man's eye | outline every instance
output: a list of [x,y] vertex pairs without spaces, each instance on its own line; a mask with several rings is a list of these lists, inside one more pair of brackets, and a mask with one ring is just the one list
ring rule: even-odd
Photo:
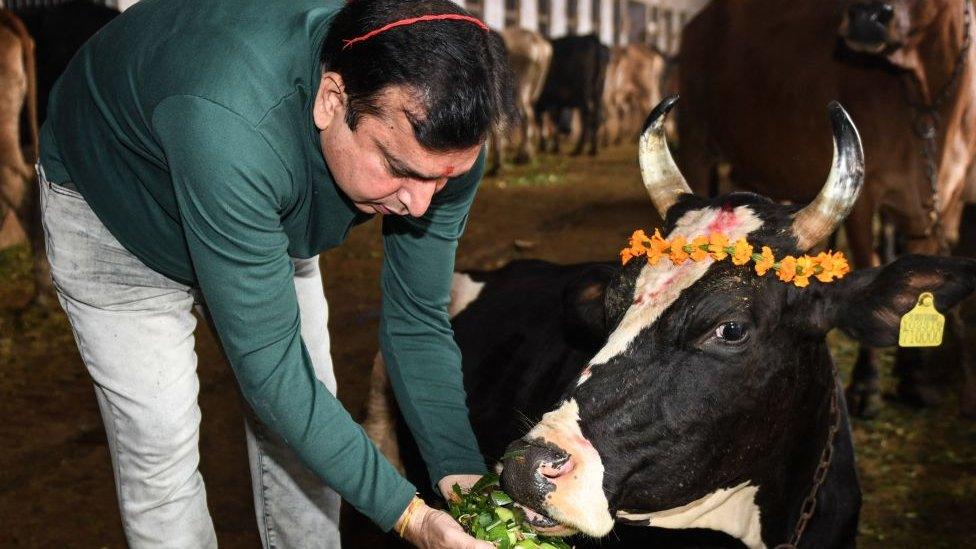
[[727,322],[722,324],[716,329],[715,334],[721,341],[728,343],[742,343],[748,338],[749,334],[748,329],[745,323],[732,321],[734,322]]

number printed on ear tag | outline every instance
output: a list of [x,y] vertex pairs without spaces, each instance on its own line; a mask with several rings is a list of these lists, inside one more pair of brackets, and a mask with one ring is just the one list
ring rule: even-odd
[[899,347],[930,347],[939,346],[942,342],[945,317],[935,309],[933,293],[925,292],[919,296],[916,306],[902,317],[900,324],[899,341]]

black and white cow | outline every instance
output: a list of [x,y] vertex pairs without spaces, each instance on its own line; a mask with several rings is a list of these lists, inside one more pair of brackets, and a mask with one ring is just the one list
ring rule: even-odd
[[[542,151],[559,152],[559,132],[565,128],[568,134],[569,119],[573,109],[578,109],[581,117],[581,133],[571,154],[576,155],[583,153],[584,146],[588,146],[588,154],[593,155],[597,154],[597,135],[603,116],[602,96],[610,54],[607,46],[603,45],[595,34],[580,36],[568,36],[552,40],[552,59],[547,76],[535,106],[537,124],[543,127],[550,126],[548,131],[543,131],[544,136],[548,134],[548,139],[539,144]],[[542,117],[548,117],[550,123],[545,125]],[[559,130],[552,128],[552,124],[560,126]]]
[[[976,260],[907,256],[885,267],[852,272],[841,280],[799,288],[726,261],[649,264],[644,258],[633,259],[624,267],[611,263],[562,266],[539,262],[518,262],[494,272],[458,275],[453,310],[455,335],[464,357],[464,376],[473,426],[487,458],[503,460],[502,484],[527,511],[529,518],[541,531],[606,536],[617,523],[657,527],[624,529],[598,542],[600,546],[728,546],[773,547],[793,539],[804,502],[812,493],[817,465],[830,457],[825,481],[815,493],[816,509],[798,544],[803,547],[853,546],[861,502],[849,421],[824,336],[836,326],[869,346],[895,345],[900,317],[914,306],[921,291],[933,291],[937,308],[944,312],[976,288]],[[671,97],[655,110],[641,140],[641,165],[646,187],[665,222],[664,232],[669,238],[723,232],[732,240],[744,236],[757,248],[770,245],[777,257],[804,254],[828,236],[847,214],[862,184],[863,162],[858,134],[844,111],[834,103],[830,108],[835,147],[833,166],[821,194],[807,207],[784,206],[750,193],[733,193],[710,201],[692,195],[671,158],[663,134],[664,116],[676,100]]]

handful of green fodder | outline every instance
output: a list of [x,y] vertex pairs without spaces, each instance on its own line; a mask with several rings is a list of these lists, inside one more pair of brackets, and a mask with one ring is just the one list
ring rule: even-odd
[[515,506],[511,497],[501,490],[498,475],[487,474],[478,481],[469,492],[463,493],[457,483],[452,487],[459,500],[450,503],[450,514],[476,539],[492,542],[500,549],[572,549],[562,538],[537,535],[526,522],[523,511]]

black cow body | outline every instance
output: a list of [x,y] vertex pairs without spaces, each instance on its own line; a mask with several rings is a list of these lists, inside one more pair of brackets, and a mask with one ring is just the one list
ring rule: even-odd
[[[536,117],[548,116],[551,121],[562,120],[563,116],[573,109],[578,109],[581,115],[582,129],[578,142],[572,154],[581,154],[585,144],[589,144],[589,154],[597,154],[597,133],[602,117],[602,102],[603,90],[610,53],[595,35],[563,37],[552,41],[553,54],[549,72],[536,106]],[[558,139],[555,135],[551,137],[552,145],[548,150],[556,151],[558,147]],[[546,145],[542,144],[541,149],[547,150]]]
[[[473,429],[490,464],[499,460],[510,442],[517,439],[571,391],[590,358],[603,342],[593,335],[604,332],[603,289],[621,271],[618,263],[558,265],[540,261],[517,261],[497,271],[468,273],[474,280],[485,284],[478,297],[454,318],[455,337],[463,354],[464,376]],[[834,453],[826,483],[818,495],[818,511],[804,535],[805,547],[853,547],[861,501],[849,424],[841,390],[835,389],[840,400],[841,428],[834,442]],[[789,494],[787,503],[772,495],[760,507],[764,517],[777,517],[765,527],[789,534],[795,526],[802,500],[810,490],[814,472],[827,432],[828,424],[806,418],[807,428],[797,428],[791,441],[784,441],[785,468],[777,473],[782,487],[770,491]],[[727,535],[702,529],[676,530],[619,525],[608,537],[592,542],[580,538],[579,543],[601,547],[742,547],[741,542]],[[827,383],[831,378],[829,368],[822,373]],[[759,482],[771,487],[772,480]],[[803,418],[789,418],[795,424]]]

